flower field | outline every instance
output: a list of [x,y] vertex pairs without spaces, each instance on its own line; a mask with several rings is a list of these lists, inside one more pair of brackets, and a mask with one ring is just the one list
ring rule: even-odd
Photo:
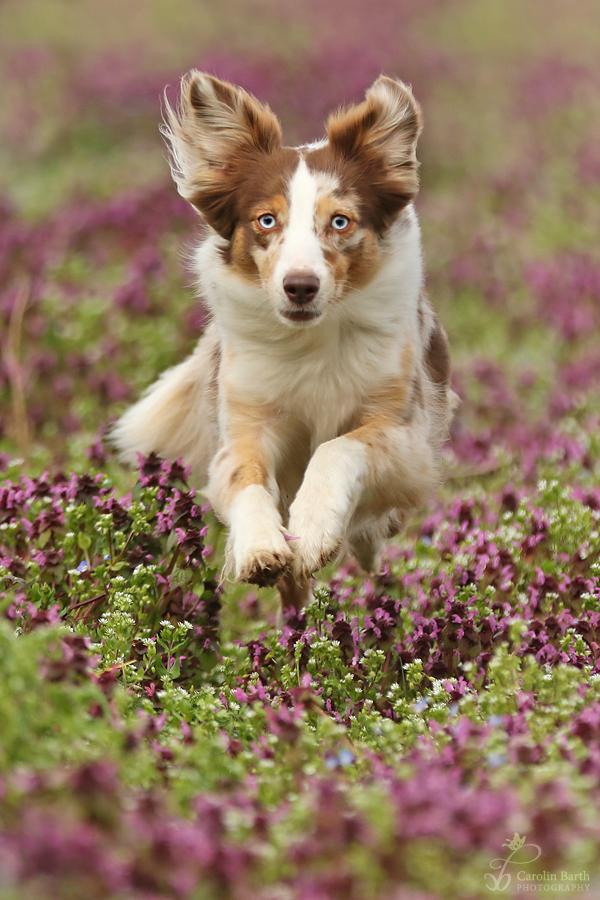
[[[0,4],[0,553],[0,900],[471,900],[539,894],[600,896],[600,253],[600,40],[592,1],[410,0],[376,6],[363,0],[207,2],[6,0]],[[157,374],[189,353],[206,321],[186,259],[201,232],[198,219],[174,191],[158,129],[162,91],[193,65],[234,81],[272,105],[293,143],[319,137],[325,115],[342,102],[355,101],[382,70],[411,82],[423,109],[421,218],[430,294],[451,339],[455,388],[463,399],[446,452],[446,484],[386,552],[383,576],[369,579],[349,559],[320,573],[312,605],[276,627],[276,594],[220,583],[224,534],[180,462],[148,457],[134,474],[119,465],[105,436],[109,425]]]

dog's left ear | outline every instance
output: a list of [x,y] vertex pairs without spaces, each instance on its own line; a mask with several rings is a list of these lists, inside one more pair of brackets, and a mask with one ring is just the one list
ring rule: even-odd
[[353,159],[362,154],[376,154],[381,158],[393,180],[401,182],[408,201],[418,193],[418,162],[416,156],[416,145],[422,129],[422,115],[420,107],[408,86],[401,82],[382,75],[367,91],[363,102],[349,109],[340,111],[330,116],[326,129],[330,144],[335,153],[342,158]]

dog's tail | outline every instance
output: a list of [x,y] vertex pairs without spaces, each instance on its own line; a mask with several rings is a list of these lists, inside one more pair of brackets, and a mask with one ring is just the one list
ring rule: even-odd
[[218,433],[217,414],[218,372],[220,361],[220,347],[215,328],[209,328],[190,357],[180,364],[164,372],[136,404],[126,411],[111,430],[111,439],[118,449],[122,460],[130,464],[136,464],[138,452],[148,456],[152,451],[167,459],[174,460],[182,457],[186,465],[191,466],[193,481],[200,486],[206,483],[208,466],[217,449]]

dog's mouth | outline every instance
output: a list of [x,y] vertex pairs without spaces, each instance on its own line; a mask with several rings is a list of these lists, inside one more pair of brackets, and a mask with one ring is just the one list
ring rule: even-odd
[[292,322],[304,323],[305,322],[313,321],[322,315],[321,311],[314,308],[300,308],[296,309],[289,309],[281,310],[281,315],[288,320]]

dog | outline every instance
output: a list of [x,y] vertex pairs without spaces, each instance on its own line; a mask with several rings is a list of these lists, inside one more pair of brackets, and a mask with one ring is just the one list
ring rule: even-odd
[[221,521],[229,528],[226,569],[237,581],[279,587],[284,607],[302,608],[310,594],[310,578],[329,561],[350,551],[365,571],[376,570],[383,543],[401,530],[409,513],[422,504],[440,482],[440,453],[457,400],[450,386],[450,357],[447,337],[424,291],[420,231],[413,203],[419,188],[416,146],[422,127],[422,113],[408,85],[383,75],[367,91],[363,102],[330,115],[324,140],[297,147],[283,146],[280,124],[272,111],[244,90],[194,70],[182,79],[180,104],[174,109],[167,101],[162,131],[170,147],[172,174],[180,194],[202,215],[209,233],[193,257],[202,293],[212,318],[191,357],[163,374],[117,423],[112,436],[125,460],[135,462],[137,452],[184,460]]

